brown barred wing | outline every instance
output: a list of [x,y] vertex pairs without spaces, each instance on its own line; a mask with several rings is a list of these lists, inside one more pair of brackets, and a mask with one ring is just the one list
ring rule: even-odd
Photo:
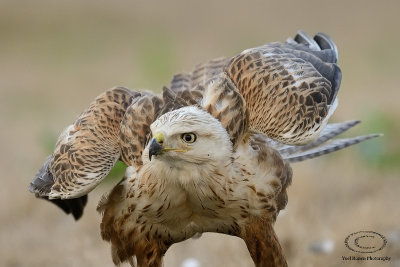
[[233,82],[227,77],[225,73],[221,73],[219,77],[211,81],[203,90],[203,96],[201,100],[200,105],[214,117],[220,121],[222,125],[226,130],[230,137],[234,150],[236,149],[240,141],[247,137],[249,122],[249,116],[244,98],[237,89]]
[[309,143],[318,137],[319,133],[325,126],[329,117],[333,112],[337,104],[336,97],[341,82],[341,71],[336,64],[337,58],[337,51],[333,41],[323,34],[317,34],[313,39],[301,32],[300,32],[293,40],[289,39],[287,43],[273,43],[244,51],[237,56],[232,58],[225,68],[227,74],[244,98],[249,114],[249,126],[251,130],[261,132],[282,143],[296,145]]
[[120,130],[120,123],[124,117],[126,109],[142,94],[123,88],[115,88],[109,90],[97,97],[79,117],[75,123],[67,127],[60,136],[57,143],[53,154],[46,160],[45,164],[36,175],[30,185],[30,191],[35,193],[41,197],[53,199],[58,198],[64,199],[77,198],[85,195],[95,187],[110,171],[120,156],[119,134]]

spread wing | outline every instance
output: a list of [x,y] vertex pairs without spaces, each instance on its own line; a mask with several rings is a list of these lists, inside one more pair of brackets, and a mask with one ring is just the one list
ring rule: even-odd
[[[110,171],[119,158],[129,166],[141,166],[141,155],[150,133],[150,125],[158,116],[188,104],[167,88],[164,88],[162,95],[156,95],[149,92],[140,93],[124,88],[114,88],[98,96],[79,117],[74,124],[67,127],[59,137],[53,154],[49,156],[44,165],[38,172],[30,185],[30,191],[35,193],[40,197],[48,199],[72,199],[84,196],[98,185],[101,181]],[[71,208],[58,205],[68,212]],[[59,204],[67,202],[52,201]]]
[[39,171],[30,185],[30,191],[35,193],[40,196],[51,198],[76,198],[84,195],[95,187],[109,172],[120,156],[119,137],[119,127],[126,110],[141,94],[124,88],[116,88],[109,90],[97,97],[72,125],[68,126],[59,137],[54,152],[47,160],[44,166]]
[[74,124],[67,127],[59,137],[53,154],[49,156],[44,165],[38,172],[30,185],[30,191],[35,193],[39,196],[51,199],[68,199],[82,197],[92,190],[110,171],[119,158],[128,165],[133,165],[137,166],[141,164],[141,155],[150,132],[150,125],[159,115],[187,104],[180,99],[175,97],[169,89],[165,88],[161,96],[146,92],[140,93],[124,88],[114,88],[98,96],[79,117]]
[[[341,80],[341,72],[337,64],[337,48],[331,39],[325,35],[320,33],[312,38],[300,31],[294,39],[290,39],[285,43],[270,43],[260,47],[246,50],[240,54],[229,59],[218,59],[196,66],[192,73],[174,75],[171,85],[172,90],[185,99],[191,99],[193,104],[203,102],[209,99],[204,97],[204,88],[213,81],[227,79],[231,81],[219,84],[229,85],[234,92],[239,92],[245,100],[245,105],[241,107],[234,103],[235,107],[246,108],[244,112],[231,114],[232,120],[249,126],[250,130],[264,133],[270,138],[286,144],[296,145],[309,143],[318,137],[319,133],[325,126],[329,117],[333,112],[337,103],[336,98]],[[218,107],[219,102],[209,101],[206,105]],[[242,123],[246,112],[249,117],[247,123]],[[239,125],[233,128],[240,129]],[[230,105],[225,100],[226,106]],[[227,127],[228,132],[232,130]]]
[[[272,147],[278,150],[286,160],[293,162],[300,161],[336,151],[351,145],[379,136],[375,135],[360,136],[356,138],[331,140],[332,138],[354,126],[354,122],[347,122],[327,125],[328,120],[337,106],[337,96],[342,77],[340,69],[337,65],[338,55],[336,45],[329,37],[322,33],[318,33],[312,38],[300,30],[294,38],[290,38],[284,43],[270,43],[263,46],[245,50],[240,54],[229,59],[223,58],[212,60],[206,63],[197,65],[192,72],[175,75],[171,83],[171,89],[178,95],[192,104],[200,104],[221,121],[230,135],[234,148],[247,132],[259,132],[266,135],[266,139]],[[221,112],[221,102],[224,108],[228,112]],[[233,98],[226,97],[230,90]],[[224,97],[223,101],[218,97]]]
[[293,41],[282,43],[273,43],[244,51],[232,59],[224,69],[245,99],[250,116],[250,129],[264,133],[269,137],[286,144],[305,144],[315,139],[326,124],[337,103],[336,98],[341,80],[341,72],[336,63],[337,59],[336,45],[324,34],[317,34],[313,39],[301,32],[300,32]]

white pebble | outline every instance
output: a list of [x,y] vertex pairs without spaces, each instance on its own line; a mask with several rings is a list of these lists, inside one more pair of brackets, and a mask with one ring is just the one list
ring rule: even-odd
[[310,248],[310,250],[316,253],[329,253],[333,252],[334,248],[335,245],[333,240],[325,239],[327,240],[323,240],[312,243],[309,248]]
[[200,263],[197,259],[193,258],[190,258],[186,259],[182,262],[181,267],[200,267]]

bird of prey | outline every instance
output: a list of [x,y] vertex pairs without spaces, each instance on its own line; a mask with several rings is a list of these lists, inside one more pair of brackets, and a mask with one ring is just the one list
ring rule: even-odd
[[316,157],[377,136],[369,135],[346,139],[332,139],[355,125],[358,121],[328,124],[328,120],[337,106],[337,95],[341,81],[341,71],[337,64],[338,56],[336,46],[327,35],[319,33],[311,37],[300,31],[294,38],[283,43],[277,42],[246,50],[233,57],[216,59],[196,66],[192,73],[175,74],[169,88],[164,87],[161,94],[135,91],[120,87],[109,90],[97,97],[72,125],[68,126],[59,137],[54,153],[49,156],[30,185],[30,191],[54,203],[78,219],[81,215],[87,200],[87,195],[110,171],[118,159],[128,165],[124,178],[109,194],[101,199],[97,209],[102,213],[101,236],[111,243],[114,264],[126,261],[139,266],[161,266],[163,256],[171,245],[205,232],[214,232],[237,236],[244,240],[256,266],[287,266],[286,261],[273,228],[277,215],[287,204],[287,188],[291,182],[292,172],[289,163]]

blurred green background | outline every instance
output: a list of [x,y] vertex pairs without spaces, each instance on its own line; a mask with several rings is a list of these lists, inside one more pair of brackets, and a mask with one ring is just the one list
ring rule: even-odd
[[[311,161],[293,165],[294,175],[293,183],[289,190],[289,203],[286,211],[277,218],[276,229],[291,266],[378,266],[370,262],[342,262],[341,255],[352,255],[342,244],[348,234],[362,230],[373,230],[388,237],[388,247],[375,256],[391,256],[393,260],[381,266],[400,266],[400,216],[398,210],[400,183],[400,124],[399,89],[400,36],[399,1],[235,1],[99,1],[0,0],[0,107],[1,139],[0,166],[2,181],[0,189],[0,266],[112,266],[109,245],[101,240],[99,232],[100,215],[94,210],[100,195],[107,191],[121,174],[122,164],[113,172],[114,180],[101,186],[90,195],[88,207],[82,219],[76,223],[52,205],[34,198],[27,190],[29,182],[53,148],[57,136],[95,97],[108,88],[119,85],[134,89],[160,90],[163,85],[168,85],[173,74],[182,71],[190,71],[195,64],[217,57],[234,55],[245,49],[274,41],[283,41],[300,29],[312,34],[322,31],[334,38],[339,50],[339,63],[343,72],[339,106],[332,120],[337,121],[360,119],[364,122],[348,135],[376,132],[385,133],[384,137]],[[180,266],[186,258],[195,258],[201,266],[253,266],[243,242],[236,238],[213,234],[206,234],[198,240],[190,240],[173,246],[166,255],[165,266]],[[325,240],[333,242],[334,246],[330,252],[318,253],[313,248]]]

